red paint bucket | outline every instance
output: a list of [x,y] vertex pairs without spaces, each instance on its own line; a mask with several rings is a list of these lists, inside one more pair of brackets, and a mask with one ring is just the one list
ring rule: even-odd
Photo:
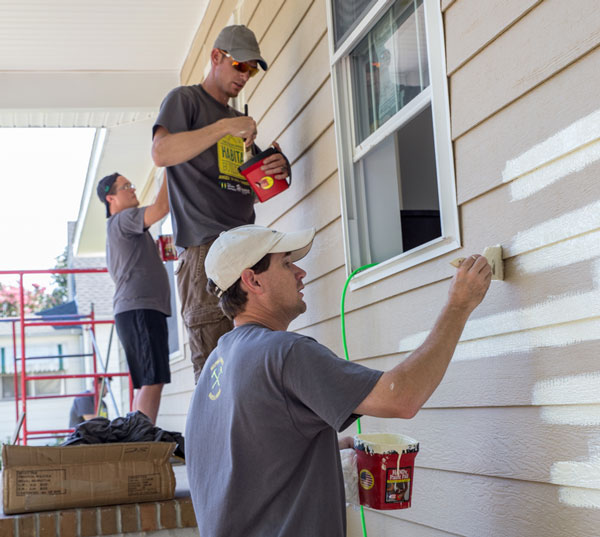
[[354,447],[356,451],[359,482],[359,497],[361,505],[375,509],[386,510],[409,508],[411,504],[414,466],[414,461],[419,449],[419,442],[405,435],[386,433],[372,433],[370,434],[359,434],[354,437]]
[[178,259],[178,258],[172,235],[159,235],[157,241],[158,248],[162,261],[173,261]]
[[288,164],[288,173],[290,174],[286,180],[282,179],[276,179],[270,176],[265,175],[261,168],[265,159],[272,155],[280,153],[277,149],[270,147],[247,161],[237,169],[247,179],[250,186],[252,188],[260,202],[264,202],[285,190],[291,185],[291,169],[287,160],[285,159]]

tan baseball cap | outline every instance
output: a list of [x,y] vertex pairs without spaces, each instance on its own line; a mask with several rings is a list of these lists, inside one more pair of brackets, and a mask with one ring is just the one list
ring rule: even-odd
[[240,62],[245,62],[255,60],[265,72],[268,67],[266,61],[262,58],[257,40],[254,34],[250,29],[243,25],[232,25],[222,29],[216,39],[213,47],[227,52],[236,60]]
[[246,225],[222,232],[209,249],[205,261],[205,269],[207,277],[213,281],[219,289],[219,297],[239,279],[243,270],[252,267],[266,255],[270,253],[280,253],[291,252],[291,262],[297,261],[305,256],[311,248],[316,229],[312,228],[288,233],[281,232],[257,225]]

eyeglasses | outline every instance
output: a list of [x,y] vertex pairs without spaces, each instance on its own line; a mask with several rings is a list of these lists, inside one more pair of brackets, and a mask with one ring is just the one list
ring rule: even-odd
[[247,62],[240,62],[234,59],[230,54],[225,51],[219,49],[221,53],[232,60],[232,67],[238,71],[242,73],[248,73],[250,78],[258,73],[258,67],[254,66]]
[[127,191],[128,190],[134,189],[136,188],[134,184],[130,183],[128,183],[126,184],[121,186],[115,189],[116,192],[123,190]]

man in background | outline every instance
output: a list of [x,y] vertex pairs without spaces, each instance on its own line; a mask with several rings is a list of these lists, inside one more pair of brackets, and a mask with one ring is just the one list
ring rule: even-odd
[[167,272],[159,255],[156,243],[148,231],[149,227],[163,218],[168,212],[168,198],[165,179],[162,184],[155,202],[147,207],[140,207],[134,185],[125,177],[116,172],[101,179],[97,188],[97,194],[106,207],[107,227],[106,258],[109,273],[115,284],[113,303],[116,330],[125,351],[133,386],[136,390],[133,401],[133,411],[140,410],[155,424],[157,418],[163,386],[170,381],[167,317],[171,315],[170,302],[170,290]]
[[108,418],[108,412],[107,407],[103,399],[108,394],[108,384],[112,379],[112,377],[105,377],[102,383],[102,394],[98,401],[99,405],[97,410],[94,404],[94,392],[88,390],[84,393],[90,395],[81,395],[75,398],[70,410],[70,414],[69,427],[73,428],[87,420],[97,417],[101,417]]

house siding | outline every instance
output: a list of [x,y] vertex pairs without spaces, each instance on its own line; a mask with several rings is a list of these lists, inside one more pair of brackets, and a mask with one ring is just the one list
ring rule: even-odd
[[[446,298],[452,271],[449,260],[501,243],[505,260],[505,281],[493,282],[488,295],[469,321],[443,383],[413,420],[362,419],[363,431],[398,431],[421,440],[411,510],[366,513],[368,535],[450,536],[597,537],[600,524],[600,366],[597,359],[600,330],[600,125],[598,120],[600,15],[594,0],[580,0],[576,8],[559,0],[497,1],[441,0],[444,19],[449,90],[462,248],[348,293],[346,303],[348,348],[352,360],[385,371],[398,363],[423,340]],[[313,249],[303,262],[308,310],[289,327],[313,337],[342,355],[338,304],[346,274],[333,115],[325,0],[308,1],[211,1],[181,73],[182,84],[198,83],[203,79],[212,42],[223,25],[240,21],[255,31],[270,69],[250,80],[243,95],[259,128],[258,143],[264,146],[277,138],[293,165],[294,185],[276,198],[257,207],[257,223],[287,230],[313,225],[318,229]],[[173,383],[165,388],[159,423],[182,429],[193,384],[187,346],[184,359],[173,365]],[[348,509],[349,536],[362,535],[358,512]],[[237,6],[239,19],[232,19]]]

